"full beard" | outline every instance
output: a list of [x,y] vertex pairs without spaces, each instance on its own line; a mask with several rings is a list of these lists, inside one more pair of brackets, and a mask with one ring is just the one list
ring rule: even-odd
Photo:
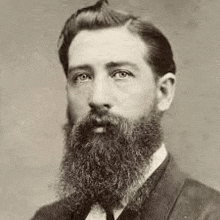
[[[86,205],[92,205],[97,203],[105,209],[115,209],[120,208],[121,201],[126,198],[130,198],[134,196],[132,188],[143,175],[146,168],[150,164],[152,155],[161,145],[163,134],[160,123],[161,115],[157,110],[155,104],[148,116],[144,116],[136,120],[131,120],[115,115],[108,113],[104,113],[98,110],[92,111],[84,118],[73,125],[70,116],[64,127],[65,137],[65,153],[61,165],[61,173],[59,183],[57,188],[59,196],[65,199],[73,211],[80,211]],[[93,131],[98,126],[103,126],[103,133],[97,133]],[[101,120],[101,125],[96,122]]]

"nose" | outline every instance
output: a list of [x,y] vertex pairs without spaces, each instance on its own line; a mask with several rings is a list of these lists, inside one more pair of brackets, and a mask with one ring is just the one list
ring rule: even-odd
[[91,109],[98,109],[107,111],[110,110],[113,105],[112,95],[110,86],[106,79],[96,79],[98,80],[94,80],[92,91],[90,95],[89,101],[89,105]]

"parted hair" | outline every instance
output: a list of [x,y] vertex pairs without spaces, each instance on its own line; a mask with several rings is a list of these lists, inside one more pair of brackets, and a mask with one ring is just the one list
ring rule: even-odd
[[65,73],[67,77],[68,71],[68,53],[69,47],[72,41],[79,32],[83,30],[93,30],[109,28],[114,27],[126,26],[130,32],[140,37],[146,45],[148,49],[148,53],[146,52],[145,60],[150,66],[153,72],[159,77],[169,72],[175,74],[176,70],[176,66],[173,59],[173,55],[171,47],[169,42],[162,32],[151,23],[147,21],[143,20],[139,17],[123,12],[116,11],[109,7],[107,0],[99,0],[96,4],[88,7],[77,10],[74,14],[72,14],[66,22],[61,32],[58,43],[58,48],[59,58]]

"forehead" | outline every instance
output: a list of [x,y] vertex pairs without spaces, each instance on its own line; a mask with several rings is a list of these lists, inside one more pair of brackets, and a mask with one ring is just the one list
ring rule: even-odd
[[119,60],[127,61],[131,61],[137,63],[144,62],[144,57],[148,51],[147,47],[143,41],[137,36],[128,31],[126,27],[117,27],[115,28],[111,28],[99,30],[84,30],[78,33],[74,39],[71,43],[68,54],[69,60],[69,64],[80,65],[94,63],[99,63],[107,62],[111,61],[116,62]]

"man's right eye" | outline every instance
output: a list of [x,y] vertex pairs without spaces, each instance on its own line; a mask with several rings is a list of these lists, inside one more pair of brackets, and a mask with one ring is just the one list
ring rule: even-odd
[[75,77],[74,76],[74,81],[77,82],[84,82],[90,80],[91,80],[92,77],[90,75],[83,73],[84,74],[80,74]]

